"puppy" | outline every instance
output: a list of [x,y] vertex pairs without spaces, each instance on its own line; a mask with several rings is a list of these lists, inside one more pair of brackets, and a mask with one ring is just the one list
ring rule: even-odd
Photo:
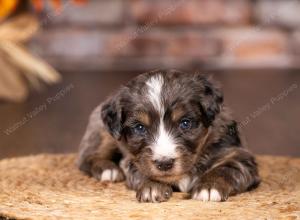
[[244,192],[257,186],[260,182],[255,158],[243,146],[237,124],[231,117],[228,110],[223,103],[223,96],[219,88],[209,79],[199,73],[191,74],[183,73],[175,70],[163,71],[158,70],[137,76],[96,108],[91,115],[86,132],[81,142],[78,163],[79,169],[89,175],[101,181],[108,181],[117,182],[125,179],[128,187],[136,191],[136,199],[141,202],[160,202],[167,201],[172,195],[174,189],[189,193],[192,199],[203,201],[225,201],[229,196]]

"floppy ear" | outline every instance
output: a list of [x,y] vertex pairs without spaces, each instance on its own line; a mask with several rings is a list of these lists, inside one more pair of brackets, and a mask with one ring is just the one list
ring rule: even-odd
[[121,137],[121,132],[122,128],[121,121],[121,115],[122,113],[120,105],[119,107],[118,99],[115,97],[113,97],[109,99],[103,104],[101,111],[101,117],[104,124],[109,133],[116,139],[119,140]]
[[202,90],[200,104],[201,111],[204,116],[204,120],[203,121],[205,126],[208,127],[214,120],[216,116],[220,111],[221,105],[223,102],[223,95],[220,89],[213,80],[201,74],[197,74],[196,76],[202,86]]

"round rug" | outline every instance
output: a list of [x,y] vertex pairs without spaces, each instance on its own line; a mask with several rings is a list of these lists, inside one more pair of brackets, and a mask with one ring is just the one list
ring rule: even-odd
[[214,202],[202,202],[187,199],[187,195],[183,193],[177,193],[167,202],[156,204],[138,203],[135,198],[135,193],[127,189],[123,183],[101,183],[92,178],[86,176],[77,170],[75,163],[75,155],[38,155],[25,157],[0,160],[0,219],[173,219],[281,219],[300,219],[300,158],[259,156],[258,160],[262,183],[256,190],[232,197],[225,202],[218,203]]

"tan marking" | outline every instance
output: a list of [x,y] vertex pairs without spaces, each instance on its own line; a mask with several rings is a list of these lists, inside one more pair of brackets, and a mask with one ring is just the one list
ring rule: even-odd
[[150,119],[149,114],[148,114],[145,112],[139,112],[137,115],[137,119],[145,125],[149,126],[151,124],[151,120]]
[[184,112],[182,108],[177,108],[172,112],[172,116],[170,117],[172,117],[172,121],[175,122],[179,120],[184,114]]
[[180,175],[176,175],[164,176],[153,176],[152,178],[159,181],[166,183],[175,183],[177,182],[184,177],[184,174]]

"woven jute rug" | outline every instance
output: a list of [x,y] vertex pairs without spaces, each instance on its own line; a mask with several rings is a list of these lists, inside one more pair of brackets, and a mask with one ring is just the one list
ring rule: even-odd
[[7,159],[0,161],[0,219],[173,219],[291,219],[300,219],[300,158],[293,158],[263,156],[257,157],[263,182],[256,190],[232,197],[228,201],[220,203],[188,200],[186,194],[176,192],[169,202],[157,204],[140,204],[135,199],[135,192],[127,190],[123,183],[114,184],[110,183],[101,183],[80,173],[74,164],[75,155],[39,155],[20,158]]

